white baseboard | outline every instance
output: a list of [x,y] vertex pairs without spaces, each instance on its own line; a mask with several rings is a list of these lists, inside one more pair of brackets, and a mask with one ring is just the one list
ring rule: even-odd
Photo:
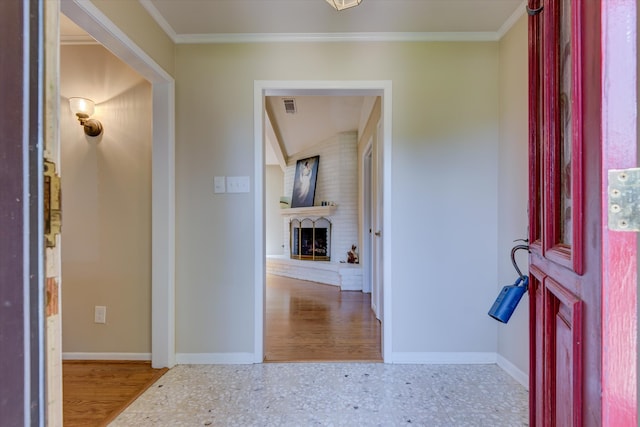
[[82,352],[62,352],[62,360],[123,360],[146,361],[151,361],[151,353],[104,353]]
[[529,390],[529,375],[521,370],[512,363],[498,353],[497,358],[497,365],[501,368],[511,376],[519,383]]
[[426,353],[412,352],[402,353],[394,352],[391,360],[385,360],[386,363],[407,364],[496,364],[529,391],[529,375],[521,370],[508,360],[499,354],[490,352],[432,352]]
[[254,364],[254,353],[179,353],[175,355],[177,364]]
[[496,353],[490,352],[404,352],[393,352],[390,360],[385,360],[386,363],[407,364],[496,364],[497,360]]

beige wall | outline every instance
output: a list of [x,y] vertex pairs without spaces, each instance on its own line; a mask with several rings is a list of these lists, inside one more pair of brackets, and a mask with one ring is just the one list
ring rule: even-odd
[[[60,92],[61,170],[63,192],[62,285],[63,353],[150,353],[151,349],[151,192],[151,85],[101,46],[61,46]],[[105,131],[101,137],[88,138],[70,111],[67,99],[72,96],[83,96],[93,99],[97,104],[95,117],[102,122]],[[107,324],[94,324],[94,308],[97,304],[107,306]]]
[[[523,16],[500,41],[500,135],[498,221],[498,286],[495,291],[496,297],[501,287],[513,283],[517,276],[510,260],[510,250],[516,244],[512,240],[528,238],[528,67],[527,21]],[[528,294],[525,295],[507,325],[498,324],[498,352],[524,373],[528,373],[529,353],[528,314]],[[518,251],[517,262],[523,273],[526,274],[528,261],[526,251]]]
[[497,347],[496,324],[486,314],[495,296],[497,277],[497,232],[499,121],[499,52],[498,43],[359,43],[180,45],[176,46],[176,193],[177,218],[176,335],[177,353],[242,353],[254,351],[254,194],[214,196],[211,191],[213,176],[253,175],[254,156],[253,129],[253,80],[392,80],[393,106],[392,193],[389,197],[392,227],[385,232],[392,238],[393,330],[393,352],[401,353],[454,352],[495,352]]
[[255,187],[249,193],[212,195],[212,176],[250,176],[254,183],[253,90],[255,80],[391,80],[393,87],[392,113],[391,193],[386,195],[391,208],[391,229],[384,232],[391,240],[393,303],[392,352],[401,356],[451,352],[499,352],[507,358],[513,357],[519,369],[523,364],[503,334],[486,314],[507,271],[502,258],[508,229],[499,233],[500,221],[522,215],[519,210],[520,194],[499,195],[502,183],[510,181],[514,172],[499,151],[509,145],[511,129],[501,121],[511,119],[506,101],[522,106],[517,100],[500,96],[510,89],[502,79],[507,41],[470,43],[273,43],[171,46],[167,38],[152,36],[160,29],[146,18],[136,19],[143,11],[137,2],[92,1],[176,79],[176,351],[180,354],[208,353],[237,354],[254,353],[254,261]]
[[512,280],[506,252],[511,246],[512,234],[520,235],[527,213],[522,211],[520,184],[505,187],[512,179],[520,183],[522,169],[513,170],[509,162],[522,154],[511,145],[522,128],[513,129],[510,121],[526,103],[505,77],[526,71],[526,58],[512,51],[511,44],[527,44],[522,22],[499,43],[488,42],[408,43],[271,43],[174,46],[137,2],[91,1],[162,67],[176,77],[176,351],[180,353],[253,353],[254,327],[254,186],[249,194],[212,195],[212,176],[248,175],[254,181],[253,85],[255,80],[391,80],[393,87],[392,150],[391,193],[386,196],[391,207],[391,229],[384,232],[392,239],[392,262],[393,310],[392,351],[399,355],[444,352],[498,352],[524,371],[526,362],[513,337],[527,334],[517,317],[503,331],[486,313],[506,275]]

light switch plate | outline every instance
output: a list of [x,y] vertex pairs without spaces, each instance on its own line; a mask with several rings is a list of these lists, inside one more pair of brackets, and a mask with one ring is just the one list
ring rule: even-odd
[[224,176],[215,176],[214,179],[214,193],[225,193],[226,189],[226,180]]
[[227,182],[226,191],[229,193],[248,193],[250,190],[250,182],[248,176],[227,176]]
[[105,324],[106,322],[106,306],[95,306],[94,313],[94,322],[97,323]]

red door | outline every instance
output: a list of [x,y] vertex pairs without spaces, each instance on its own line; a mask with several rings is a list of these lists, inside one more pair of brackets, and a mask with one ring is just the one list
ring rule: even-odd
[[531,345],[530,402],[531,425],[540,426],[637,426],[636,372],[636,236],[634,232],[612,231],[607,228],[608,211],[607,170],[633,167],[636,163],[636,21],[635,0],[529,0],[530,158],[530,340]]

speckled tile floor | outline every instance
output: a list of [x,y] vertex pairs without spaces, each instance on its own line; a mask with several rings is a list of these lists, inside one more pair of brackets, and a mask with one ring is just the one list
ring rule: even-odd
[[151,426],[396,426],[405,425],[434,426],[510,426],[528,426],[528,392],[497,365],[403,365],[360,363],[276,363],[251,365],[179,365],[169,371],[111,423],[110,427]]

